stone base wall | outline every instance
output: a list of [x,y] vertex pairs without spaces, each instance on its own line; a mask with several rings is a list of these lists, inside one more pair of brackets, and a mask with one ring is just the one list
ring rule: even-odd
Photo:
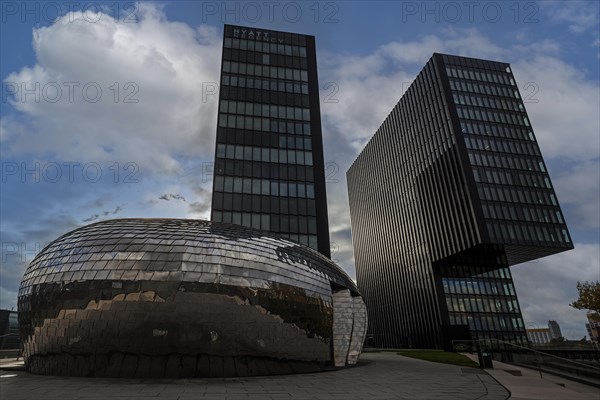
[[334,364],[337,367],[342,367],[346,365],[356,364],[362,348],[366,334],[367,322],[367,312],[362,298],[352,296],[349,290],[342,290],[334,291],[333,296],[333,342]]

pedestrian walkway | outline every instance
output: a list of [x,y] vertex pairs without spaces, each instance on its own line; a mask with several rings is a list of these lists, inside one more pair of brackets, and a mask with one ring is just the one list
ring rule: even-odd
[[429,362],[400,356],[393,352],[376,353],[362,353],[360,366],[334,371],[308,374],[244,378],[212,379],[146,380],[136,379],[76,378],[32,375],[23,371],[0,370],[0,399],[15,400],[60,400],[81,399],[88,400],[133,399],[137,400],[156,399],[182,400],[195,399],[330,399],[390,399],[433,400],[437,399],[506,400],[509,394],[504,388],[482,370]]
[[[546,373],[542,373],[542,378],[538,371],[526,368],[522,368],[509,364],[493,361],[493,369],[484,370],[510,391],[512,400],[600,400],[600,389],[562,378]],[[470,354],[464,354],[468,357],[477,362],[477,356]]]
[[[20,370],[18,361],[3,360],[0,364],[0,400],[65,400],[76,399],[93,400],[130,399],[134,400],[159,399],[179,400],[198,399],[328,399],[414,399],[433,400],[437,399],[500,400],[542,400],[600,400],[600,389],[543,373],[541,379],[538,371],[518,367],[494,361],[494,368],[483,370],[429,362],[397,355],[394,351],[375,353],[362,353],[360,366],[340,370],[309,374],[243,378],[213,379],[185,379],[171,380],[80,378],[32,375]],[[477,356],[467,354],[475,361]]]
[[532,400],[536,399],[551,400],[600,400],[600,389],[562,378],[549,374],[543,372],[541,379],[539,372],[531,369],[515,367],[515,366],[494,361],[494,369],[485,370],[504,386],[510,390],[511,394],[510,400]]

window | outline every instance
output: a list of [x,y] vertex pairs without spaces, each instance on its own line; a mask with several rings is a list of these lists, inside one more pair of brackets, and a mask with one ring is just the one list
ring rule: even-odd
[[313,166],[312,154],[311,152],[305,152],[305,165]]
[[229,193],[233,192],[233,185],[234,187],[233,181],[233,177],[225,177],[224,182],[224,191]]
[[261,180],[257,179],[252,179],[252,194],[259,195],[261,194]]
[[266,214],[262,214],[260,215],[261,219],[261,229],[266,230],[270,230],[271,226],[270,221],[270,215]]
[[251,224],[252,228],[257,229],[261,229],[261,227],[260,214],[251,214]]
[[242,178],[242,187],[241,191],[236,191],[236,193],[252,194],[251,193],[252,187],[251,183],[251,179],[247,178]]
[[271,182],[271,192],[270,190],[271,195],[278,196],[279,196],[279,183],[277,182]]
[[314,185],[312,184],[307,184],[306,187],[306,197],[312,199],[314,199]]
[[234,179],[233,186],[233,191],[236,193],[242,193],[243,189],[243,179],[239,177],[235,177]]
[[261,194],[264,195],[270,195],[270,182],[267,180],[261,180]]

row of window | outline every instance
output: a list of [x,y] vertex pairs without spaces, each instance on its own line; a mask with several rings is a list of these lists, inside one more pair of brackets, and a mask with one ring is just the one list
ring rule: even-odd
[[446,301],[449,312],[464,312],[497,313],[518,313],[519,311],[518,303],[515,296],[513,299],[508,299],[492,298],[488,296],[478,297],[446,296]]
[[223,67],[222,69],[224,73],[231,73],[243,75],[257,76],[261,77],[281,79],[308,82],[308,74],[306,70],[297,69],[255,64],[227,61],[223,61]]
[[292,120],[310,121],[310,109],[298,107],[282,106],[270,104],[265,104],[228,100],[220,100],[220,112],[222,113],[237,114],[249,116],[267,117]]
[[467,79],[487,82],[501,84],[516,86],[513,78],[506,74],[502,74],[497,72],[487,71],[468,68],[468,69],[457,67],[446,67],[446,71],[449,77],[463,79]]
[[566,229],[561,229],[557,227],[547,225],[543,226],[535,225],[536,226],[515,223],[487,222],[487,229],[491,239],[509,240],[508,239],[520,241],[524,240],[536,242],[543,242],[560,244],[571,243],[570,239]]
[[500,125],[470,121],[466,121],[460,121],[462,132],[466,134],[473,134],[485,136],[489,136],[510,139],[535,141],[535,138],[531,130],[508,125]]
[[509,100],[502,98],[497,98],[458,93],[454,93],[453,97],[456,104],[480,107],[492,108],[511,111],[525,111],[522,103],[517,101]]
[[249,117],[245,116],[219,113],[219,117],[218,126],[222,128],[229,128],[250,130],[267,132],[282,133],[301,135],[311,135],[310,123],[295,122],[256,117]]
[[316,200],[290,197],[281,197],[231,193],[223,193],[215,191],[213,198],[213,209],[219,211],[246,212],[257,213],[294,215],[316,217]]
[[457,107],[457,111],[459,118],[463,119],[478,120],[488,122],[494,122],[498,123],[519,125],[529,127],[530,125],[528,118],[525,116],[520,116],[510,113],[501,112],[485,110],[481,110],[477,108],[463,107]]
[[517,331],[525,329],[522,319],[518,317],[501,316],[497,315],[490,316],[484,315],[472,315],[460,313],[450,313],[449,315],[450,323],[454,325],[469,325],[470,330],[481,331]]
[[223,51],[223,61],[241,62],[255,64],[278,66],[306,70],[308,67],[308,58],[292,57],[274,54],[266,54],[258,52],[237,50],[235,49],[225,48]]
[[275,167],[271,164],[267,163],[260,163],[251,161],[235,160],[225,160],[217,157],[215,165],[215,171],[217,175],[238,176],[293,181],[303,181],[314,182],[314,169],[310,166],[306,166],[286,164],[280,164]]
[[484,152],[480,151],[470,150],[468,153],[470,164],[474,166],[479,166],[512,169],[541,172],[546,172],[543,162],[540,157],[539,159],[537,156],[535,160],[527,157]]
[[266,90],[299,94],[308,94],[308,83],[293,82],[271,79],[254,78],[252,77],[234,76],[223,74],[222,77],[222,84],[226,86],[231,86],[262,90]]
[[[278,148],[283,149],[291,149],[312,151],[312,143],[311,138],[305,137],[286,135],[278,135]],[[253,151],[253,156],[243,156],[243,159],[251,159],[255,161],[267,160],[271,157],[266,152],[265,146],[261,146],[259,147],[253,147],[251,151]],[[217,151],[218,157],[225,158],[225,154],[227,154],[227,150],[225,146],[233,146],[219,143],[217,146]],[[258,155],[262,151],[264,155]],[[272,140],[268,143],[271,144]]]
[[513,284],[509,281],[471,280],[473,279],[447,278],[442,278],[442,284],[444,289],[444,293],[457,294],[464,294],[477,295],[481,294],[488,295],[515,295]]
[[509,185],[514,186],[512,185],[531,187],[551,188],[549,177],[540,174],[532,173],[512,172],[495,169],[473,168],[474,177],[476,182]]
[[[500,340],[518,345],[525,346],[529,343],[527,337],[519,332],[505,332],[489,331],[479,332],[471,331],[472,339],[495,339]],[[488,342],[491,348],[496,348],[500,350],[505,350],[510,346],[497,342]]]
[[271,196],[292,197],[314,199],[314,185],[309,183],[303,183],[275,181],[263,179],[221,176],[217,175],[214,183],[216,191],[228,193],[239,193]]
[[306,47],[302,46],[290,45],[265,42],[251,40],[230,38],[224,38],[224,48],[230,48],[249,51],[255,51],[259,52],[306,58],[307,56]]
[[516,207],[509,205],[487,204],[483,203],[482,205],[484,217],[487,219],[500,219],[533,222],[552,223],[564,223],[560,210],[551,210],[546,208],[534,207]]
[[556,199],[553,193],[549,193],[546,191],[528,189],[502,187],[493,185],[478,184],[478,193],[481,200],[533,204],[558,206]]
[[[512,279],[508,268],[500,268],[490,269],[479,266],[473,266],[453,265],[452,268],[449,268],[444,271],[444,276],[442,283],[446,279],[453,277],[467,277],[484,278],[507,279]],[[505,259],[497,259],[496,262],[499,264],[505,263]],[[497,256],[501,258],[503,257],[503,252]]]
[[478,68],[487,70],[511,72],[508,64],[499,62],[480,59],[469,58],[460,56],[454,56],[450,55],[442,54],[442,58],[444,62],[444,65],[448,65],[462,67],[474,68]]
[[467,82],[453,79],[449,79],[450,86],[453,91],[459,91],[475,93],[480,94],[485,94],[493,96],[502,96],[512,98],[520,99],[519,92],[515,89],[511,89],[505,86],[496,85],[472,82]]
[[530,142],[514,141],[509,141],[490,138],[471,137],[465,136],[464,138],[466,147],[470,149],[491,151],[498,152],[503,152],[513,154],[520,154],[541,156],[538,146]]
[[236,212],[220,211],[213,211],[213,221],[220,222],[231,223],[273,232],[279,232],[299,234],[305,236],[305,240],[298,238],[296,241],[309,245],[310,241],[309,236],[313,236],[316,240],[317,227],[316,229],[316,218],[310,217],[289,216],[285,215],[265,214]]
[[291,164],[313,166],[312,152],[308,151],[279,149],[259,147],[245,146],[219,144],[217,147],[217,157],[229,159],[235,159],[239,160]]

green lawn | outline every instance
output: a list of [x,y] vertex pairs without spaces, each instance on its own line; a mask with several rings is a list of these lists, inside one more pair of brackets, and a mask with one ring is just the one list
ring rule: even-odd
[[450,364],[467,367],[479,367],[478,363],[471,360],[467,357],[458,353],[446,352],[439,350],[404,350],[397,352],[397,354],[408,357],[429,361],[441,363]]

